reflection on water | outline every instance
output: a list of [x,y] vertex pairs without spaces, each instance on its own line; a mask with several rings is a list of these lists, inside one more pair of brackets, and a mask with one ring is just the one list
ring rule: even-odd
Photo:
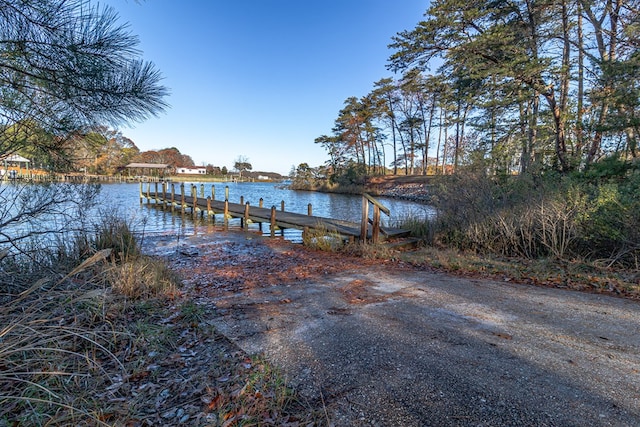
[[[252,206],[258,206],[261,197],[265,208],[275,206],[279,210],[283,200],[287,211],[306,214],[311,203],[314,216],[328,217],[350,221],[359,222],[361,217],[362,196],[299,191],[295,191],[284,188],[278,184],[270,183],[195,183],[199,197],[203,190],[206,198],[211,195],[213,185],[216,200],[224,200],[227,190],[230,202],[239,203],[241,197]],[[140,233],[168,233],[180,235],[189,235],[206,232],[208,228],[215,230],[222,226],[224,222],[221,215],[216,215],[214,225],[205,217],[204,221],[194,221],[190,214],[181,215],[178,210],[174,213],[146,201],[140,205],[140,184],[103,184],[101,195],[102,201],[99,205],[111,212],[115,211],[128,220],[134,230]],[[382,216],[384,224],[394,226],[401,220],[408,216],[423,218],[433,214],[432,208],[403,200],[380,198],[381,203],[390,209],[391,217]],[[295,241],[300,239],[300,230],[284,230],[284,238]],[[227,222],[229,228],[240,228],[240,219],[232,219]],[[178,200],[181,189],[180,183],[175,183],[174,188]],[[191,195],[191,183],[184,183],[185,193]],[[270,233],[269,224],[262,224],[262,232],[266,234]],[[251,224],[249,230],[260,231],[260,224]],[[147,192],[147,184],[144,184],[143,191]],[[151,191],[155,191],[155,184],[152,184]]]

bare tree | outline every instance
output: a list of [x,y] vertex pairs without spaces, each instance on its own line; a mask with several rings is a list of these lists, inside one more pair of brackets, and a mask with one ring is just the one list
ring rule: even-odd
[[238,173],[241,178],[244,171],[248,171],[252,170],[252,166],[250,162],[249,164],[249,159],[245,156],[240,156],[235,160],[234,164],[234,168]]

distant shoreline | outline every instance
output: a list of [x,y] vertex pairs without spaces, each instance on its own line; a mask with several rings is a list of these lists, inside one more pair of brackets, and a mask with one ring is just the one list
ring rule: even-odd
[[331,186],[324,184],[313,186],[298,186],[292,185],[288,187],[294,190],[324,192],[331,193],[356,194],[368,193],[373,196],[380,197],[386,197],[405,200],[423,204],[429,204],[431,196],[429,188],[432,184],[434,177],[430,176],[413,175],[403,176],[380,176],[367,178],[364,184],[344,185],[337,185]]

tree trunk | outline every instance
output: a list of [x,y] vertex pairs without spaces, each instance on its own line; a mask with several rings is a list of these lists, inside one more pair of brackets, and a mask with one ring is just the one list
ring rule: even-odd
[[565,123],[559,106],[556,101],[554,92],[552,89],[545,93],[544,95],[550,107],[553,116],[555,131],[555,150],[560,169],[563,172],[567,172],[571,170],[570,164],[567,158],[567,153],[565,135]]
[[581,158],[583,153],[584,145],[583,120],[584,108],[584,50],[583,29],[581,3],[579,0],[577,3],[577,32],[578,54],[578,72],[577,76],[578,80],[577,106],[576,119],[576,147],[577,155]]

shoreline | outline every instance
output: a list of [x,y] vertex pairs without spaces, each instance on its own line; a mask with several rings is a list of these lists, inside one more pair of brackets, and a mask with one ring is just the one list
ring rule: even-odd
[[362,184],[348,186],[344,185],[337,185],[330,187],[324,184],[320,185],[297,186],[293,185],[288,186],[291,190],[304,191],[311,191],[328,193],[349,194],[358,194],[367,193],[375,197],[385,197],[404,200],[427,205],[430,204],[431,196],[429,189],[432,184],[435,177],[431,176],[403,176],[388,176],[370,177]]

